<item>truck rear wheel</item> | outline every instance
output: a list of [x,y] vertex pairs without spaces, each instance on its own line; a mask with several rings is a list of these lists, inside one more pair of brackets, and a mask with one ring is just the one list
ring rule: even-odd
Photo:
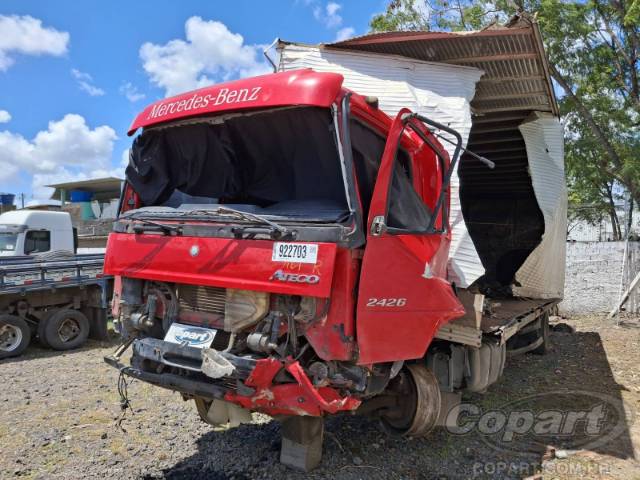
[[86,316],[77,310],[68,309],[64,309],[58,311],[46,320],[44,327],[44,342],[52,348],[56,350],[67,350],[76,348],[84,343],[88,337],[90,328],[89,322]]
[[31,337],[31,331],[29,326],[26,321],[19,317],[12,315],[0,315],[0,359],[16,356],[20,355],[29,345]]
[[536,348],[531,351],[531,353],[539,355],[543,355],[547,353],[549,346],[549,312],[547,312],[540,317],[540,322],[541,326],[538,332],[539,338],[542,338],[542,343]]
[[42,346],[48,348],[52,348],[47,342],[45,336],[45,329],[48,322],[50,318],[58,312],[58,310],[52,310],[47,312],[39,322],[37,328],[37,333],[39,342]]
[[396,406],[386,409],[381,416],[382,426],[389,432],[396,435],[419,437],[424,436],[434,428],[439,416],[441,404],[440,388],[437,380],[433,374],[424,364],[412,364],[403,368],[390,386],[390,390],[396,397]]

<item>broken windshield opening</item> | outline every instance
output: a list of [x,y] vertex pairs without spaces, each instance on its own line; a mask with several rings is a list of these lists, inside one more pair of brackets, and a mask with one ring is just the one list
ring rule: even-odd
[[334,123],[330,109],[306,107],[273,110],[256,114],[231,116],[214,122],[200,123],[147,130],[135,139],[131,153],[131,161],[126,173],[128,182],[138,194],[142,202],[141,214],[145,211],[166,212],[175,209],[183,213],[191,211],[215,210],[221,204],[238,211],[272,218],[327,222],[340,222],[348,218],[349,212]]

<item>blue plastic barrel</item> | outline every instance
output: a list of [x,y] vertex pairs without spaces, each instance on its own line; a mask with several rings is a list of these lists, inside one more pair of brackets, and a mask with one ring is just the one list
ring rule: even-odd
[[72,190],[70,193],[70,200],[72,203],[89,202],[91,201],[92,197],[92,192],[89,192],[77,190]]
[[15,195],[14,194],[4,193],[0,193],[0,205],[13,205],[15,197]]

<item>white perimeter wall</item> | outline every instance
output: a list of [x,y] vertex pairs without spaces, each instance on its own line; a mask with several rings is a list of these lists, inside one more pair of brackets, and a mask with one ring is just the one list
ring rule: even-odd
[[[601,312],[610,312],[619,299],[625,242],[568,242],[567,247],[564,300],[560,305],[560,310],[564,312],[580,313]],[[629,242],[628,268],[625,269],[625,288],[640,268],[640,242]],[[633,312],[640,312],[640,292],[636,292],[626,304],[626,311]]]

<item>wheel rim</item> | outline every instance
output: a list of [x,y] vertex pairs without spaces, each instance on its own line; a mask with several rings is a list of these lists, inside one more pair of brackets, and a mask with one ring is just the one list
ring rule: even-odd
[[393,409],[385,413],[382,417],[383,424],[391,432],[397,434],[402,435],[410,429],[414,418],[417,406],[417,391],[415,383],[409,372],[403,369],[399,374],[396,384],[397,406]]
[[395,408],[388,410],[380,416],[384,428],[390,433],[395,435],[412,436],[425,436],[435,425],[440,412],[440,394],[438,382],[433,375],[424,365],[412,364],[402,369],[400,373],[390,387],[395,393],[397,400]]
[[11,352],[17,349],[22,342],[23,336],[22,331],[17,327],[9,324],[5,324],[0,326],[0,351]]
[[80,333],[80,327],[77,321],[71,318],[65,318],[60,324],[57,331],[59,337],[62,342],[68,342],[76,338]]

